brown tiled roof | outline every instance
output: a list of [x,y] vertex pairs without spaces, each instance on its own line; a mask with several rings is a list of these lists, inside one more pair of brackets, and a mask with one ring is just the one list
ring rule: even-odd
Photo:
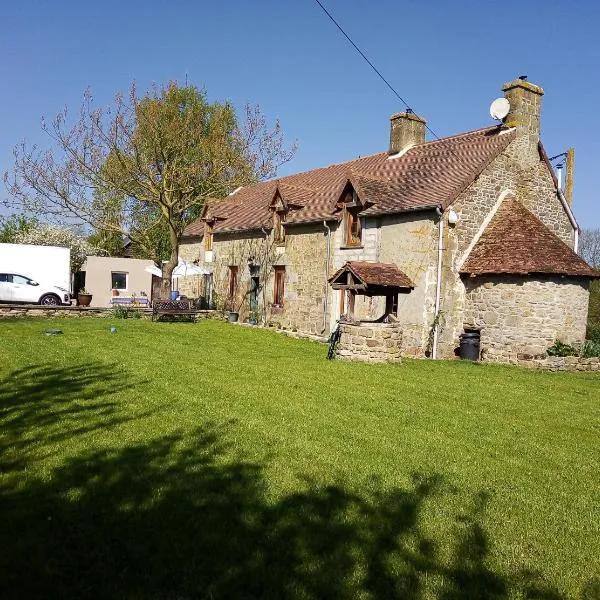
[[475,275],[504,273],[509,274],[552,274],[599,278],[600,272],[593,269],[568,246],[553,233],[515,198],[507,198],[499,208],[468,257],[461,270],[463,274]]
[[414,289],[414,284],[407,275],[400,270],[395,264],[391,264],[375,262],[357,261],[348,261],[328,280],[331,284],[344,273],[349,271],[366,286],[380,286],[397,288]]
[[[368,196],[359,198],[367,207],[362,214],[377,214],[394,213],[440,206],[445,209],[514,138],[514,131],[491,127],[417,145],[398,157],[390,156],[385,152],[346,162],[248,186],[210,207],[207,214],[220,212],[228,217],[215,223],[214,232],[220,232],[272,228],[272,217],[269,207],[278,185],[283,196],[290,195],[296,200],[296,208],[291,209],[286,218],[286,224],[291,224],[336,219],[335,205],[339,198],[339,191],[349,179],[358,187],[357,193]],[[203,227],[195,221],[186,230],[184,235],[200,235]]]

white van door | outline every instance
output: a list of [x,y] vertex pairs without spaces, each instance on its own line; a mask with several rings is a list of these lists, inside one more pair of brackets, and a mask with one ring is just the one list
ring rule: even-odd
[[12,299],[12,275],[10,274],[0,273],[0,301],[5,302],[10,302]]
[[32,303],[38,302],[39,298],[39,287],[36,285],[31,285],[31,280],[28,278],[17,274],[13,274],[12,279],[12,301]]

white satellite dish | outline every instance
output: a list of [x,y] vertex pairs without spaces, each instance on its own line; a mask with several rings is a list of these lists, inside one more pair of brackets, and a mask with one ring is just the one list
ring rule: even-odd
[[510,104],[508,100],[504,97],[500,97],[495,100],[491,103],[490,110],[490,114],[492,118],[496,120],[500,120],[504,119],[507,115],[510,109]]

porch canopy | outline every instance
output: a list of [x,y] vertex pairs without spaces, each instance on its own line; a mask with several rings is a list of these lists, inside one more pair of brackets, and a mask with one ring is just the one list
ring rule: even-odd
[[348,261],[328,281],[333,289],[345,290],[349,292],[347,317],[354,322],[354,312],[355,298],[357,294],[368,296],[386,296],[386,302],[385,314],[378,320],[387,320],[394,317],[397,309],[397,301],[399,293],[405,294],[410,293],[415,287],[411,279],[394,264],[389,264],[376,262]]

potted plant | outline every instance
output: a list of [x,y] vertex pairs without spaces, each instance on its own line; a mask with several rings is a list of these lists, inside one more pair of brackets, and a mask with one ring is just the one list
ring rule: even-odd
[[228,312],[228,321],[231,322],[237,322],[239,318],[239,310],[235,307],[233,298],[232,300],[231,298],[226,304],[225,308]]
[[92,298],[92,294],[89,292],[84,288],[81,288],[77,296],[77,304],[80,306],[89,306],[91,302]]
[[120,294],[119,290],[115,289],[112,289],[112,296],[115,297],[119,296]]
[[249,314],[248,323],[252,325],[257,325],[258,321],[259,313],[260,312],[256,309],[252,310],[251,310]]

